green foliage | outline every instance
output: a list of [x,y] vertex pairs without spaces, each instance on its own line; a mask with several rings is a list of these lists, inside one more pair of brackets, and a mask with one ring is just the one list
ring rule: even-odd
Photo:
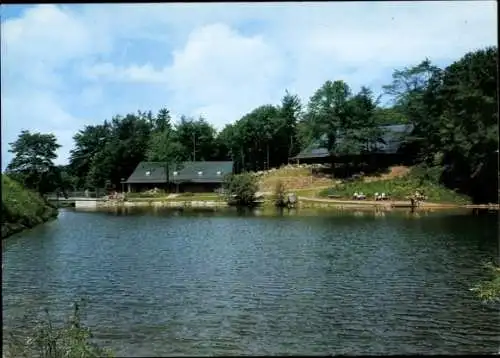
[[113,353],[109,350],[101,348],[92,342],[92,334],[89,328],[85,327],[82,323],[81,311],[79,303],[74,303],[72,314],[67,321],[62,327],[56,327],[52,321],[48,310],[45,310],[46,315],[44,319],[36,323],[29,337],[24,340],[19,339],[11,333],[5,357],[29,357],[38,356],[42,358],[104,357],[114,357]]
[[374,112],[375,121],[378,125],[382,126],[386,125],[390,125],[407,124],[409,120],[408,119],[401,109],[396,106],[392,107],[384,108],[377,107]]
[[484,264],[484,268],[487,270],[489,277],[483,281],[472,288],[471,290],[477,294],[478,298],[486,302],[500,302],[500,268],[492,263]]
[[75,147],[70,152],[70,156],[68,169],[70,173],[78,178],[76,185],[79,188],[83,188],[87,183],[86,181],[94,156],[103,150],[111,136],[111,127],[109,123],[105,121],[103,125],[90,126],[86,126],[72,137],[75,143]]
[[464,204],[468,203],[468,199],[464,196],[457,193],[438,184],[413,178],[411,174],[404,177],[387,180],[374,181],[370,182],[365,182],[361,180],[340,184],[332,188],[326,189],[320,192],[318,196],[326,197],[329,195],[337,195],[345,199],[351,199],[355,192],[361,192],[366,195],[367,199],[373,200],[375,193],[386,193],[392,200],[409,200],[406,198],[417,190],[427,196],[428,201],[439,203],[455,203]]
[[409,175],[421,184],[428,182],[435,184],[439,184],[441,180],[441,176],[444,169],[440,166],[430,166],[424,163],[422,163],[411,168]]
[[[418,160],[432,166],[443,166],[442,182],[449,187],[456,188],[469,195],[477,202],[498,202],[498,156],[494,153],[498,148],[497,66],[497,47],[492,47],[469,53],[443,70],[437,68],[427,60],[414,67],[395,71],[392,84],[386,87],[387,92],[392,94],[396,102],[415,126],[411,139],[413,147],[418,155]],[[440,154],[441,160],[436,162],[436,153]]]
[[175,134],[171,128],[167,128],[152,134],[148,144],[146,155],[148,161],[158,161],[170,163],[174,163],[180,160],[182,156],[182,148],[180,144],[176,141]]
[[23,228],[30,228],[44,222],[53,217],[57,216],[57,209],[51,206],[37,193],[24,187],[18,182],[3,174],[1,175],[2,183],[2,238],[3,238]]
[[201,118],[196,120],[182,116],[180,122],[175,125],[175,137],[177,141],[179,150],[177,152],[180,160],[203,161],[212,159],[215,153],[215,141],[216,131],[205,119]]
[[316,138],[321,138],[324,134],[325,138],[321,140],[330,153],[334,154],[337,149],[337,142],[341,130],[349,120],[349,100],[351,96],[351,91],[348,85],[342,81],[326,81],[313,95],[309,101],[306,116],[308,124],[311,126],[311,134]]
[[16,141],[10,144],[11,148],[9,152],[13,153],[14,157],[7,167],[7,173],[11,173],[15,175],[27,188],[34,189],[43,194],[54,189],[58,184],[53,160],[57,158],[56,150],[60,147],[55,136],[51,134],[32,133],[26,130],[23,130]]
[[226,176],[224,182],[223,186],[225,190],[228,202],[233,202],[237,205],[242,206],[250,206],[254,204],[256,198],[255,196],[258,190],[258,186],[256,178],[252,174],[248,173],[241,173],[243,174],[233,175],[231,174]]

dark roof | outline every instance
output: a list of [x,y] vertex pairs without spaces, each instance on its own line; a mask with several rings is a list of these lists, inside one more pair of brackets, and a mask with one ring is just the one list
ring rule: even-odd
[[130,176],[125,183],[166,183],[166,164],[162,162],[141,162]]
[[[169,165],[169,181],[178,183],[182,182],[205,183],[221,183],[225,175],[233,171],[233,161],[206,161],[194,162],[183,162]],[[166,183],[166,163],[162,162],[140,162],[132,174],[125,183]]]
[[177,167],[173,166],[170,171],[170,180],[174,182],[212,183],[218,183],[222,182],[225,175],[233,172],[233,161],[204,161],[194,162],[193,161],[180,163]]
[[[377,143],[375,147],[374,153],[385,154],[393,154],[398,151],[404,141],[406,136],[411,133],[413,129],[413,125],[409,124],[402,124],[398,125],[388,125],[380,127],[383,131],[382,139],[385,143]],[[330,156],[327,149],[322,146],[322,142],[326,139],[326,135],[322,135],[319,140],[312,141],[312,144],[302,151],[296,156],[290,159],[326,158]],[[338,138],[338,142],[342,142],[342,138]]]

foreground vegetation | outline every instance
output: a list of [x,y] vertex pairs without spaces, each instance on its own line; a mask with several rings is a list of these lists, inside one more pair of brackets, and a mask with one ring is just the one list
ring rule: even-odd
[[2,174],[2,223],[1,234],[3,238],[25,229],[30,228],[47,221],[57,216],[57,209],[49,204],[37,193],[23,187],[21,184],[5,175]]
[[500,267],[495,265],[491,263],[485,264],[485,268],[488,272],[489,278],[480,283],[471,289],[476,292],[479,298],[487,302],[500,301]]
[[114,357],[113,353],[109,350],[101,348],[92,342],[92,335],[91,330],[82,324],[80,304],[75,302],[72,314],[64,324],[58,327],[53,323],[48,310],[45,310],[45,318],[40,321],[35,323],[34,327],[27,337],[22,339],[11,333],[10,332],[7,346],[4,350],[4,357],[12,358],[31,357],[36,356],[42,358],[67,358],[84,357],[88,358],[107,357]]

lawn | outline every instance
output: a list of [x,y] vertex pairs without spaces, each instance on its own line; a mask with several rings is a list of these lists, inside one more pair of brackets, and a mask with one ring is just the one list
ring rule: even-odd
[[355,192],[365,194],[368,199],[373,199],[376,193],[384,193],[394,200],[407,200],[407,197],[418,191],[424,194],[429,202],[444,203],[465,204],[470,203],[470,199],[438,184],[430,182],[423,182],[412,178],[408,176],[380,181],[365,182],[360,180],[339,184],[334,187],[320,191],[319,197],[327,197],[330,195],[334,195],[344,199],[351,199]]

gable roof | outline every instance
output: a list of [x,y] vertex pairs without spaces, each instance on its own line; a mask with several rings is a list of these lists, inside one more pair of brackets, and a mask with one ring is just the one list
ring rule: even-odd
[[[398,125],[391,125],[379,126],[383,131],[382,139],[384,143],[377,143],[373,152],[379,154],[393,154],[397,152],[405,140],[405,137],[413,131],[413,124],[400,124]],[[326,135],[322,135],[319,139],[314,141],[297,155],[291,159],[325,158],[330,156],[328,150],[322,146],[322,141],[326,140]],[[341,142],[343,139],[339,137],[338,142]]]
[[162,162],[140,162],[134,171],[130,176],[125,183],[166,183],[166,164]]
[[178,165],[173,165],[169,173],[171,182],[182,182],[205,183],[221,183],[223,180],[225,175],[233,172],[233,161],[200,161],[196,162],[190,161],[183,162]]
[[[233,172],[233,161],[202,161],[196,162],[188,161],[186,162],[176,163],[168,165],[169,175],[169,182],[180,183],[184,182],[201,183],[222,183],[225,175]],[[167,183],[166,170],[167,164],[164,162],[141,162],[136,168],[125,183]]]

